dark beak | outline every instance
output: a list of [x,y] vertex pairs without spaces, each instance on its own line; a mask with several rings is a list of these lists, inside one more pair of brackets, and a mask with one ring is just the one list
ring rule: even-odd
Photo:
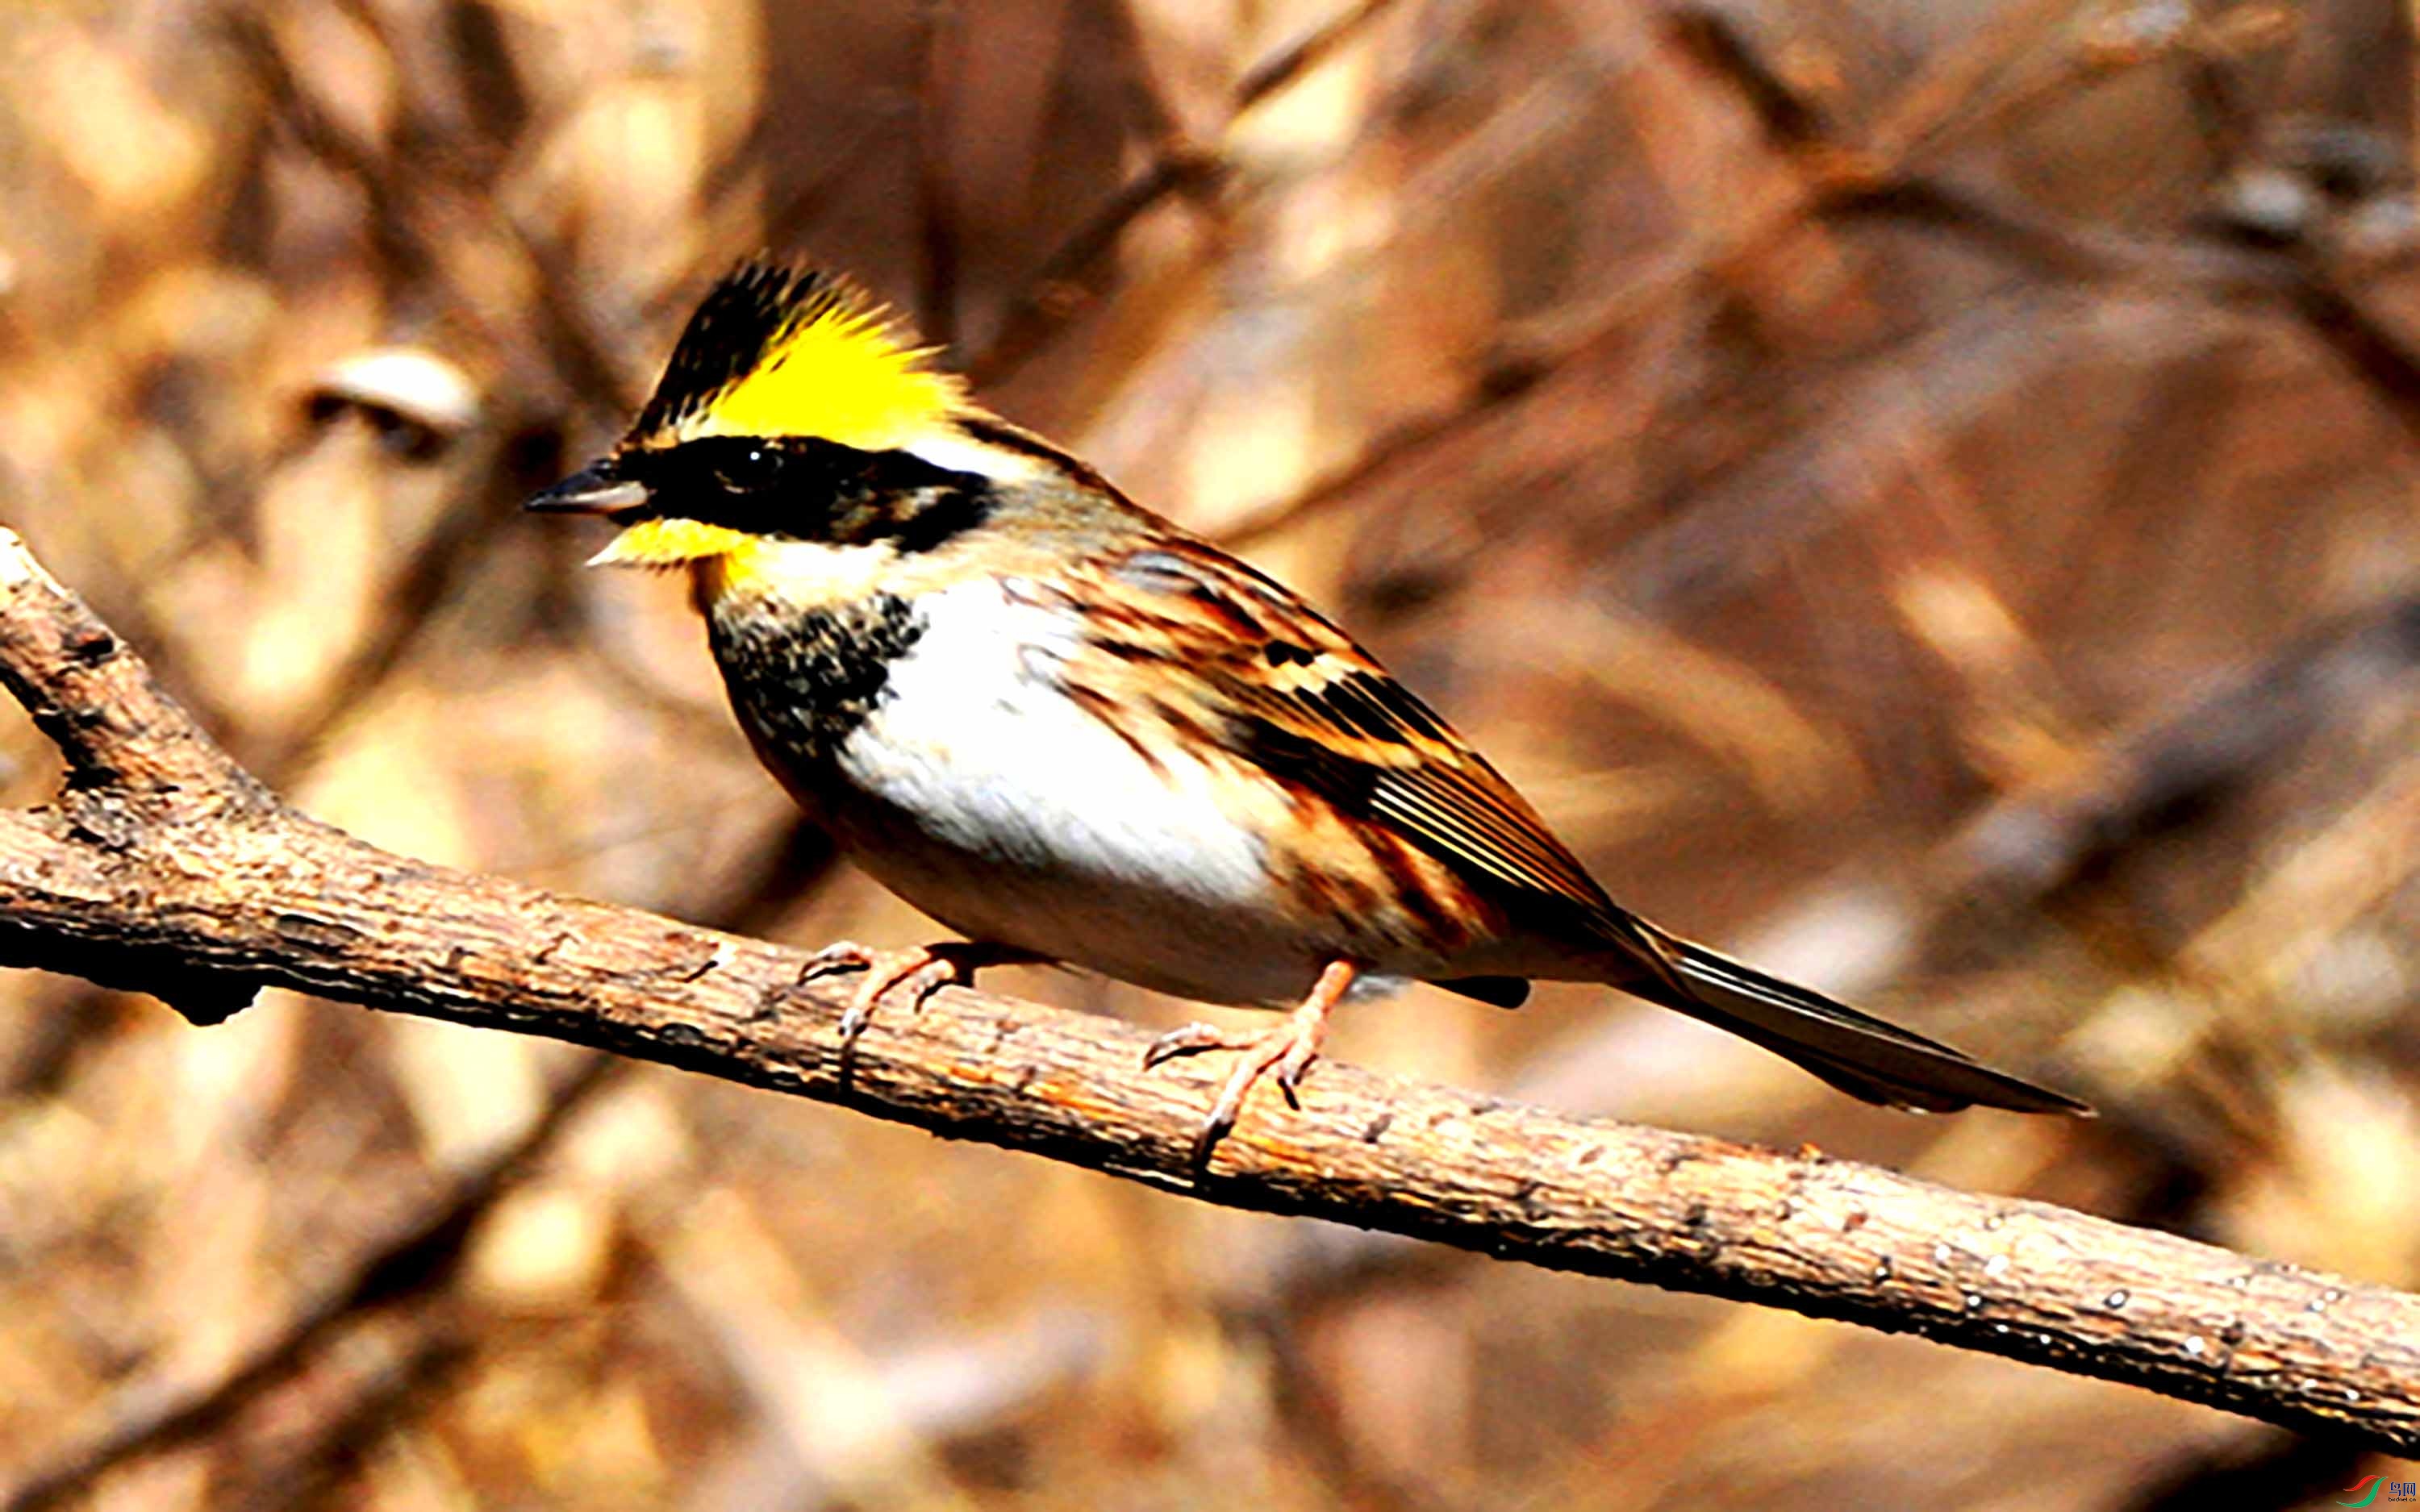
[[530,498],[523,507],[534,512],[575,513],[610,516],[629,514],[648,506],[652,495],[644,484],[619,476],[614,459],[609,455]]

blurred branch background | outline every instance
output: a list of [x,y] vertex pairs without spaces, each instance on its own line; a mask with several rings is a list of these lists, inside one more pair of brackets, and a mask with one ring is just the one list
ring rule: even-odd
[[[1614,5],[1607,0],[1013,0],[795,6],[735,0],[68,0],[0,8],[0,514],[158,666],[237,754],[317,814],[406,852],[795,940],[917,938],[928,926],[830,859],[744,751],[676,586],[579,573],[589,540],[516,517],[518,498],[612,439],[705,280],[765,244],[854,269],[982,378],[985,399],[1311,594],[1479,739],[1630,904],[2091,1097],[2098,1124],[1879,1114],[1681,1018],[1565,989],[1512,1016],[1423,995],[1344,1020],[1339,1055],[1650,1121],[1838,1150],[2406,1287],[2420,1285],[2420,533],[2412,516],[2420,392],[2409,9],[2380,0]],[[1805,1320],[1229,1212],[701,1080],[277,996],[214,1031],[67,980],[9,976],[0,1017],[0,1490],[122,1508],[1187,1506],[1215,1496],[1278,1507],[2316,1505],[2386,1463],[2132,1392]],[[1181,1006],[1040,972],[1003,987],[1173,1024]],[[54,758],[9,715],[6,798],[39,801]]]

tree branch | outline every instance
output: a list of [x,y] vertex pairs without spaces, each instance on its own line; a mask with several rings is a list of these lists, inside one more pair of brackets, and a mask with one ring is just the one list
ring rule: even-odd
[[225,758],[110,630],[0,530],[0,677],[62,749],[70,772],[55,805],[0,816],[0,963],[60,970],[159,995],[197,1022],[215,1022],[272,983],[377,1008],[566,1040],[1098,1169],[1238,1208],[1327,1218],[1563,1270],[1784,1307],[2118,1381],[2299,1428],[2338,1431],[2405,1454],[2420,1448],[2420,1299],[2031,1202],[1958,1193],[1807,1150],[1787,1155],[1713,1138],[1589,1121],[1328,1063],[1315,1072],[1299,1114],[1257,1098],[1206,1175],[1190,1171],[1187,1149],[1220,1068],[1137,1070],[1147,1035],[1134,1026],[970,991],[945,990],[920,1017],[883,1013],[841,1077],[834,998],[802,981],[806,953],[403,858],[287,810]]

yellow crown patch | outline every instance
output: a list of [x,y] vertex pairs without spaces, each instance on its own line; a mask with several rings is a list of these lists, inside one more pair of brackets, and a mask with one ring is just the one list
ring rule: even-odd
[[634,444],[658,445],[708,436],[814,436],[867,451],[906,445],[952,415],[977,414],[958,377],[924,365],[934,349],[918,346],[902,320],[850,282],[834,275],[760,261],[743,265],[711,289],[684,331],[659,385],[632,432]]

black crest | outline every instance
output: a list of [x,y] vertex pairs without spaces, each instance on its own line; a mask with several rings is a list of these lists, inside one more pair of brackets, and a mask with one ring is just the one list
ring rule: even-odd
[[635,437],[652,436],[670,429],[706,407],[718,394],[756,369],[781,336],[829,313],[863,310],[867,298],[845,277],[765,256],[745,261],[717,283],[699,304],[683,330],[659,383],[632,429]]

